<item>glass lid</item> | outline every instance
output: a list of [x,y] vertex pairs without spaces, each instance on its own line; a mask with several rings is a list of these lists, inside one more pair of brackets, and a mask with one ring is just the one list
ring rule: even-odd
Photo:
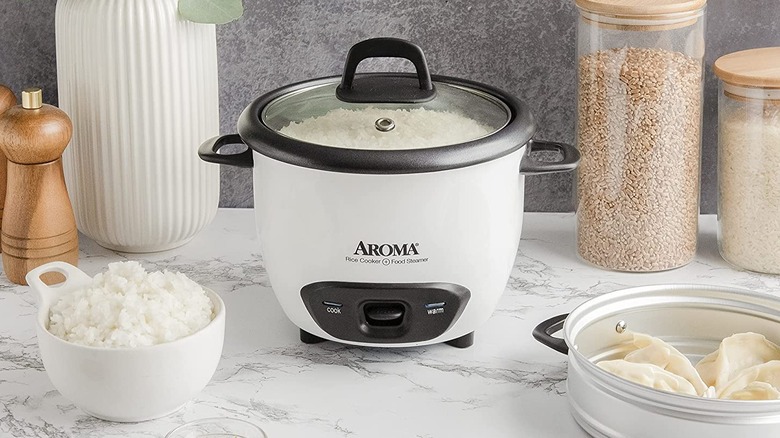
[[331,83],[306,88],[278,98],[270,103],[261,114],[262,122],[280,134],[297,140],[328,146],[358,149],[410,149],[435,147],[467,142],[490,135],[506,126],[512,116],[509,108],[497,98],[478,90],[441,82],[435,82],[436,96],[430,101],[418,103],[354,103],[339,100],[336,95],[339,78],[333,78]]
[[[279,134],[297,140],[320,145],[353,149],[382,150],[401,150],[430,148],[463,143],[486,137],[504,128],[513,117],[509,107],[498,98],[484,91],[464,85],[444,82],[448,78],[431,78],[420,49],[407,41],[388,39],[382,39],[386,46],[377,46],[377,40],[367,40],[371,47],[364,48],[367,53],[361,53],[361,43],[353,47],[349,54],[344,76],[304,87],[278,97],[269,103],[261,113],[262,123]],[[393,55],[410,59],[417,68],[417,75],[392,73],[355,75],[354,69],[363,58],[377,55],[386,56],[390,50]]]

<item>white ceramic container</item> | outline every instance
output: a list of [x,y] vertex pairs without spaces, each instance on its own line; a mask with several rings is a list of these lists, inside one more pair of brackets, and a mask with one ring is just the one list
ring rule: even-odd
[[193,146],[219,132],[216,36],[214,25],[197,24],[185,20],[177,14],[177,0],[62,0],[57,2],[56,23],[59,105],[74,121],[73,139],[63,158],[65,175],[79,230],[104,247],[125,252],[153,252],[177,247],[187,242],[214,218],[219,200],[219,169],[199,161]]
[[[64,341],[48,332],[49,309],[59,296],[89,285],[93,279],[77,268],[64,262],[51,262],[27,273],[27,282],[39,298],[36,328],[41,358],[52,384],[64,397],[89,414],[108,421],[127,422],[145,421],[167,415],[177,410],[194,397],[208,384],[218,365],[224,342],[225,304],[215,292],[205,289],[215,308],[215,316],[209,325],[189,336],[171,342],[138,348],[103,348],[84,346]],[[65,282],[50,288],[39,277],[48,272],[57,272],[65,276]]]

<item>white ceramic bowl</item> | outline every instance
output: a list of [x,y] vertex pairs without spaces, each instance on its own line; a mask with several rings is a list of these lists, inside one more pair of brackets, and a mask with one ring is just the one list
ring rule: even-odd
[[[85,412],[102,419],[120,422],[139,422],[164,416],[177,410],[202,390],[208,383],[216,370],[223,347],[225,321],[225,306],[219,296],[209,289],[205,289],[214,306],[216,315],[209,325],[189,336],[168,343],[136,348],[104,348],[83,346],[67,342],[48,332],[49,309],[58,296],[86,286],[91,282],[91,277],[72,265],[62,262],[52,262],[35,269],[27,274],[26,280],[39,299],[36,329],[41,358],[50,379],[57,390]],[[57,272],[65,276],[65,282],[49,287],[39,277],[48,272]]]

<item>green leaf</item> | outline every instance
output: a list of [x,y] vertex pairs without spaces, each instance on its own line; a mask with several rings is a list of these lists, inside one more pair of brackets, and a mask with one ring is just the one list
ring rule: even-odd
[[197,23],[212,24],[224,24],[235,20],[241,17],[243,13],[243,7],[242,0],[179,0],[178,5],[179,12],[183,18]]

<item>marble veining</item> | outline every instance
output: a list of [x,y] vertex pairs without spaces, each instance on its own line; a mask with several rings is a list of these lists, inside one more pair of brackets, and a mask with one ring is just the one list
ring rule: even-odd
[[626,287],[662,283],[693,283],[733,285],[775,294],[780,288],[780,277],[737,271],[725,263],[717,253],[714,216],[701,216],[699,250],[695,261],[680,269],[661,273],[629,274],[597,269],[576,258],[573,214],[525,214],[524,235],[507,288],[492,318],[476,332],[475,346],[462,350],[442,345],[397,349],[363,348],[332,343],[305,345],[299,342],[297,328],[288,321],[274,297],[259,252],[252,210],[221,210],[213,224],[187,246],[162,253],[138,255],[113,253],[82,237],[80,267],[93,276],[111,261],[138,259],[149,269],[170,269],[182,272],[222,295],[227,307],[226,341],[221,363],[210,384],[192,401],[169,417],[137,424],[109,423],[89,416],[60,395],[50,384],[39,357],[35,332],[36,300],[28,289],[0,279],[0,437],[160,437],[184,422],[207,417],[235,417],[253,422],[264,428],[271,437],[458,437],[481,436],[586,437],[568,413],[565,357],[533,341],[531,328],[550,316],[566,313],[589,298]]

